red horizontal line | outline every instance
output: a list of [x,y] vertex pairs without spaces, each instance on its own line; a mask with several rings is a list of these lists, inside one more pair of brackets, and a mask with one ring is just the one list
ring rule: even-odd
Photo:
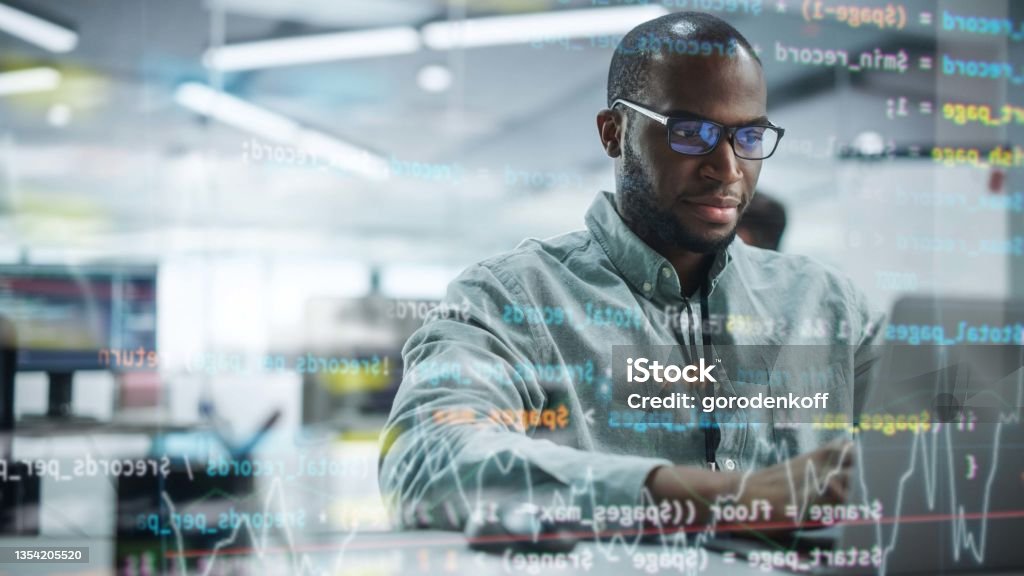
[[[285,553],[326,551],[330,550],[392,548],[408,546],[432,546],[469,544],[470,540],[453,531],[450,537],[439,542],[432,538],[426,542],[414,539],[394,541],[369,542],[344,546],[336,542],[325,544],[303,544],[285,548],[279,547],[262,549],[262,553]],[[980,513],[915,515],[896,517],[884,517],[878,520],[878,524],[940,522],[959,519],[972,520],[982,519],[991,520],[1024,518],[1024,510],[1011,510]],[[789,521],[726,525],[715,527],[716,532],[736,532],[769,529],[828,527],[835,525],[872,525],[876,520],[862,520],[838,522],[831,524],[810,522],[798,523]],[[680,528],[658,528],[643,530],[607,531],[598,535],[602,537],[669,534],[680,532],[698,532],[706,530],[707,525],[694,525]],[[497,535],[472,539],[473,543],[534,541],[531,535],[519,536]],[[536,540],[545,540],[575,537],[584,540],[592,539],[596,534],[592,531],[579,532],[567,532],[551,535],[540,535]],[[170,559],[209,556],[213,550],[188,550],[180,552],[168,551],[164,556]],[[261,551],[250,546],[220,549],[217,555],[245,555]]]
[[[111,299],[113,287],[112,280],[83,278],[78,281],[71,279],[54,279],[16,278],[4,277],[0,272],[0,292],[10,292],[18,296],[59,296],[78,297],[91,296],[104,299]],[[128,300],[150,300],[154,298],[154,291],[151,285],[141,286],[137,284],[126,284],[123,297]]]

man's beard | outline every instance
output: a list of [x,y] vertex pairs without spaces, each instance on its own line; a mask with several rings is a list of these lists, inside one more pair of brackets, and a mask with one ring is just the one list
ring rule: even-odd
[[685,228],[674,216],[672,212],[660,209],[655,205],[653,197],[654,192],[649,178],[627,144],[625,148],[622,172],[618,185],[619,201],[623,217],[637,235],[646,241],[656,243],[656,248],[678,249],[701,254],[717,253],[727,247],[736,236],[736,226],[722,238],[704,238]]

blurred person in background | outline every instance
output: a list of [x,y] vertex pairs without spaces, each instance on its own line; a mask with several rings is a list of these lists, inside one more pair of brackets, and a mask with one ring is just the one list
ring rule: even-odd
[[785,208],[779,201],[763,191],[756,192],[740,218],[736,234],[748,245],[778,252],[787,223]]

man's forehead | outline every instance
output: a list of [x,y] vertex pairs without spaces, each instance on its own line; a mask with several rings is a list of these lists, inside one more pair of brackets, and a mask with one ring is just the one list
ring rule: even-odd
[[664,58],[651,64],[648,88],[648,105],[662,113],[686,111],[726,122],[740,122],[764,116],[766,105],[766,89],[760,65],[748,55],[733,56],[685,57]]

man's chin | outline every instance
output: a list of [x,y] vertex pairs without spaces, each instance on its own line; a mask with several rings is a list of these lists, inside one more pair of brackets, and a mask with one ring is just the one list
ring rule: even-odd
[[728,232],[720,233],[703,234],[698,236],[692,236],[688,238],[681,238],[678,247],[694,253],[706,254],[717,253],[729,246],[736,237],[736,228],[734,225]]
[[732,243],[736,236],[735,231],[727,236],[707,245],[707,249],[703,253],[707,254],[720,252],[728,247]]
[[725,225],[715,225],[702,222],[687,222],[678,222],[673,244],[680,248],[691,252],[704,254],[717,252],[728,246],[736,238],[737,228],[736,223]]

